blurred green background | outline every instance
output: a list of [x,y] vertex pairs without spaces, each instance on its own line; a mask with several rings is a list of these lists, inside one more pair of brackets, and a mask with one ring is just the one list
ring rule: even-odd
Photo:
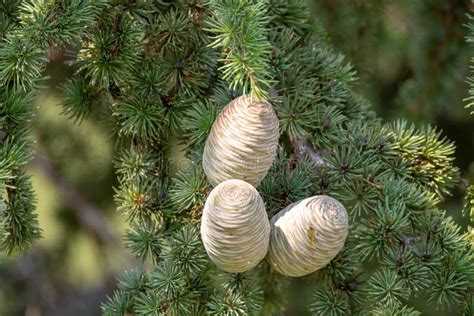
[[[61,98],[56,86],[72,73],[64,61],[64,55],[53,56],[47,70],[50,87],[39,95],[36,101],[36,116],[32,124],[37,155],[28,168],[33,177],[38,200],[39,221],[43,230],[43,238],[29,252],[14,258],[0,257],[0,315],[100,315],[99,306],[111,292],[123,270],[137,268],[139,264],[124,247],[121,238],[127,228],[125,220],[116,213],[113,199],[115,180],[113,164],[113,156],[116,139],[110,132],[105,114],[97,109],[81,123],[74,123],[61,114]],[[429,123],[436,125],[457,145],[457,164],[461,169],[466,180],[474,181],[474,117],[463,107],[468,88],[465,80],[469,73],[469,58],[474,55],[474,49],[465,43],[467,15],[474,7],[471,0],[405,0],[393,1],[371,0],[312,0],[310,4],[312,15],[320,20],[327,29],[328,36],[336,49],[343,52],[358,72],[360,80],[355,89],[371,101],[378,114],[387,121],[403,117],[420,124]],[[295,280],[289,293],[291,303],[285,315],[307,315],[306,306],[310,299],[310,280]],[[469,221],[462,213],[463,185],[444,204],[456,221],[466,227]],[[449,310],[420,310],[425,315],[449,315]]]

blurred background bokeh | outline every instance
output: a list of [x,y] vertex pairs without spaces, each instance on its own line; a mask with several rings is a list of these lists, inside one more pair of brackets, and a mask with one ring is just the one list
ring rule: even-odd
[[[113,199],[115,180],[113,162],[113,155],[116,139],[110,132],[105,115],[99,110],[81,122],[73,122],[61,113],[61,98],[56,86],[72,74],[63,54],[54,55],[47,69],[49,88],[41,93],[36,100],[36,115],[33,123],[36,157],[28,167],[34,179],[40,224],[43,230],[43,238],[28,252],[13,258],[0,257],[0,315],[100,315],[100,305],[111,292],[123,270],[137,268],[138,264],[123,246],[122,238],[127,228],[125,221],[115,210]],[[456,157],[464,179],[474,182],[474,118],[464,106],[468,88],[465,81],[470,72],[469,60],[474,54],[474,48],[465,43],[467,16],[474,8],[471,0],[401,0],[395,1],[365,0],[311,0],[310,5],[312,15],[323,23],[330,39],[336,49],[343,52],[358,72],[360,80],[355,89],[369,99],[380,116],[387,120],[403,117],[418,124],[430,123],[438,126],[449,139],[454,140],[457,146]],[[306,305],[311,294],[307,280],[297,280],[293,285],[287,315],[307,315]],[[467,216],[462,214],[463,184],[444,205],[453,218],[465,228],[468,224]],[[446,310],[420,310],[425,315],[448,315]]]

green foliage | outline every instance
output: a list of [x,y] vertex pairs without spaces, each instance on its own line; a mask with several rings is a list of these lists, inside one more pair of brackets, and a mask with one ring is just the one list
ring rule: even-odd
[[117,85],[125,78],[134,64],[138,62],[138,54],[142,49],[142,42],[141,40],[143,35],[136,22],[125,12],[119,12],[117,7],[116,9],[110,9],[116,14],[110,14],[108,18],[104,18],[89,34],[77,57],[78,71],[85,71],[85,77],[91,81],[91,85],[97,84],[104,88],[108,88],[111,81]]
[[89,29],[95,26],[96,13],[99,6],[106,2],[102,0],[83,1],[81,0],[68,0],[59,2],[55,1],[39,0],[40,1],[25,2],[21,4],[21,10],[20,19],[27,34],[43,49],[60,48],[69,44],[75,44],[81,40],[85,28]]
[[[2,205],[6,205],[1,211],[0,238],[2,250],[11,253],[27,248],[32,242],[41,236],[34,208],[35,201],[29,178],[22,169],[32,157],[28,132],[28,126],[33,116],[30,103],[45,79],[43,74],[51,49],[58,49],[71,45],[76,45],[84,39],[88,30],[95,27],[97,20],[97,13],[104,5],[104,1],[80,1],[72,0],[59,2],[53,1],[32,1],[19,3],[18,1],[2,1],[0,7],[1,27],[0,46],[0,86],[2,93],[0,99],[0,131],[1,136],[0,183]],[[80,104],[81,108],[65,107],[65,112],[76,119],[80,119],[91,110],[91,105],[99,103],[94,95],[87,91],[81,77],[70,83],[65,89],[71,95],[75,94],[75,102]]]
[[115,164],[118,173],[127,180],[133,178],[146,179],[153,175],[158,176],[160,171],[160,166],[162,159],[162,157],[154,152],[151,148],[141,145],[137,145],[126,148],[119,154]]
[[115,292],[112,296],[108,298],[107,302],[101,305],[102,311],[104,315],[125,315],[131,312],[135,301],[136,301],[135,297],[139,296],[145,290],[149,289],[148,278],[144,275],[142,271],[132,271],[124,273],[123,279],[119,280],[118,286],[120,290]]
[[391,302],[389,303],[381,303],[377,304],[377,306],[371,313],[371,315],[382,316],[418,316],[422,314],[410,307],[405,306],[398,303]]
[[217,116],[217,112],[218,108],[214,104],[210,102],[201,103],[197,102],[196,104],[192,105],[192,107],[186,111],[183,126],[186,132],[185,136],[188,140],[188,146],[192,146],[203,145],[206,139]]
[[[471,108],[474,104],[474,79],[473,77],[469,77],[467,78],[467,82],[469,85],[469,92],[468,90],[469,96],[463,101],[467,101],[468,103],[465,108]],[[468,22],[467,27],[469,30],[469,34],[466,38],[467,42],[472,44],[474,41],[474,23],[472,23],[473,16],[469,16],[469,24]],[[474,57],[471,56],[471,63],[470,67],[472,73],[474,65],[472,65],[474,61]],[[470,113],[474,115],[474,111]]]
[[395,2],[371,0],[312,0],[314,16],[321,20],[328,31],[328,35],[337,49],[347,55],[360,75],[361,79],[356,89],[371,100],[374,108],[384,117],[403,117],[418,121],[447,123],[451,121],[462,122],[465,116],[462,99],[466,97],[465,79],[469,71],[469,59],[471,48],[463,41],[467,31],[463,25],[469,21],[465,14],[473,10],[469,2],[457,1],[430,0],[424,1],[400,0]]
[[308,160],[295,166],[291,161],[282,148],[280,148],[274,164],[268,174],[263,180],[258,189],[260,193],[266,202],[266,209],[270,216],[276,213],[293,202],[304,198],[310,196],[312,192],[311,187],[311,176],[314,168]]
[[99,106],[106,101],[104,100],[101,88],[95,88],[86,83],[85,79],[82,77],[73,77],[61,86],[63,94],[68,95],[68,99],[63,102],[63,113],[76,122],[80,122],[89,115],[91,111],[99,107]]
[[396,272],[386,269],[382,269],[374,274],[368,281],[369,287],[368,294],[375,299],[376,302],[380,302],[384,303],[389,302],[400,302],[401,299],[408,299],[410,292],[407,288],[405,282],[397,276]]
[[146,218],[154,213],[155,207],[161,201],[154,195],[155,186],[154,182],[146,180],[141,181],[139,180],[131,180],[122,187],[116,190],[115,200],[118,205],[117,210],[124,213],[130,221],[136,218]]
[[144,139],[157,139],[162,131],[162,127],[165,125],[164,110],[159,101],[153,100],[143,97],[137,97],[130,100],[125,100],[114,105],[115,110],[114,114],[121,123],[120,133],[126,136],[143,140]]
[[287,132],[291,139],[299,139],[307,137],[306,130],[313,126],[314,119],[316,115],[312,109],[307,110],[309,106],[304,99],[298,99],[294,100],[287,98],[282,101],[282,105],[277,108],[280,119],[280,129],[282,133]]
[[[389,124],[383,122],[371,111],[369,102],[354,92],[355,72],[343,55],[333,51],[324,30],[319,23],[310,21],[302,1],[264,1],[226,0],[222,1],[114,2],[90,1],[32,1],[22,6],[21,12],[4,10],[9,19],[0,26],[6,30],[0,49],[0,82],[2,86],[0,128],[6,136],[0,141],[1,235],[2,249],[11,252],[25,248],[40,234],[32,208],[34,201],[29,183],[21,168],[32,158],[28,148],[27,125],[32,116],[28,103],[38,87],[46,61],[47,49],[69,47],[74,75],[62,86],[64,113],[77,121],[100,107],[111,122],[111,132],[118,136],[116,165],[118,182],[114,190],[117,209],[131,225],[124,237],[126,247],[145,264],[143,270],[125,274],[115,291],[102,306],[103,315],[131,314],[142,315],[252,315],[282,313],[287,301],[288,279],[276,274],[266,262],[244,274],[225,274],[209,261],[200,239],[199,226],[201,212],[210,187],[200,166],[204,142],[221,108],[237,96],[247,93],[266,98],[273,104],[281,124],[281,138],[278,156],[269,174],[258,188],[270,216],[292,203],[312,195],[326,194],[340,199],[349,212],[351,228],[344,250],[325,267],[310,277],[318,280],[309,309],[313,314],[344,315],[356,313],[418,315],[408,304],[414,295],[425,295],[437,305],[448,305],[457,310],[468,310],[472,301],[473,259],[472,245],[459,226],[442,211],[440,203],[459,182],[459,172],[454,165],[454,145],[430,126],[416,127],[402,120]],[[169,150],[178,141],[184,145],[182,161],[170,156]]]
[[[206,269],[208,262],[206,255],[204,253],[199,235],[194,228],[190,226],[186,226],[185,228],[173,233],[170,238],[167,238],[163,245],[161,256],[163,259],[174,263],[184,275],[190,278],[196,278]],[[189,260],[192,256],[193,260]]]
[[459,170],[451,165],[455,148],[454,144],[441,136],[441,132],[436,131],[433,127],[427,126],[418,131],[416,131],[414,126],[407,126],[406,122],[398,121],[393,125],[392,130],[394,134],[397,146],[397,150],[401,153],[403,160],[410,165],[410,169],[409,176],[413,178],[417,183],[427,186],[440,197],[447,195],[452,188],[459,182]]
[[2,189],[6,191],[6,198],[4,199],[5,207],[0,210],[0,218],[2,237],[0,249],[10,254],[21,252],[29,247],[31,243],[41,236],[41,232],[38,226],[37,216],[34,212],[35,203],[35,199],[32,187],[29,178],[23,174],[15,175],[15,180],[7,181]]
[[421,291],[427,288],[430,275],[430,270],[428,266],[420,264],[415,254],[410,250],[404,252],[398,253],[394,251],[387,256],[384,260],[384,265],[397,272],[399,278],[405,282],[408,288],[413,291]]
[[[470,77],[467,78],[467,82],[469,85],[469,97],[468,97],[463,101],[467,101],[469,103],[465,106],[468,108],[472,107],[474,104],[474,78]],[[471,44],[474,40],[474,35],[473,37],[474,31],[474,25],[471,21],[467,26],[469,29],[470,34],[471,35],[467,36],[467,41]],[[471,70],[472,72],[472,67],[473,57],[471,57]],[[474,111],[470,113],[474,115]],[[472,20],[472,17],[469,17],[470,20]]]
[[177,174],[169,191],[168,196],[172,212],[181,213],[186,210],[190,210],[194,208],[201,209],[204,205],[206,194],[209,190],[204,173],[201,168],[193,165],[188,168],[184,169]]
[[351,313],[349,304],[347,296],[341,291],[329,289],[318,288],[315,292],[314,298],[312,303],[309,308],[313,316],[314,315],[329,315],[334,316],[343,315],[347,315]]
[[208,305],[210,315],[258,315],[263,303],[263,292],[251,277],[247,275],[237,274],[224,277],[224,281],[221,289],[217,290],[212,297]]
[[34,87],[40,77],[43,70],[46,59],[42,50],[28,39],[19,34],[10,33],[3,39],[3,43],[0,47],[0,82],[3,87],[10,87],[27,92]]
[[396,247],[403,237],[408,231],[409,222],[404,205],[401,201],[396,201],[391,204],[387,198],[385,203],[381,203],[376,206],[375,214],[377,218],[369,220],[365,218],[361,219],[361,225],[356,229],[355,234],[360,243],[356,247],[360,256],[365,259],[371,259],[376,256],[380,259],[386,255],[394,247]]
[[125,275],[124,279],[120,281],[118,289],[102,306],[103,313],[112,315],[117,311],[132,311],[140,315],[160,315],[164,314],[175,315],[194,315],[200,307],[195,303],[200,300],[200,290],[208,281],[206,277],[200,277],[209,266],[197,229],[191,226],[185,226],[163,239],[163,251],[156,254],[159,263],[149,272],[135,272]]
[[[470,215],[471,223],[474,223],[474,185],[470,185],[466,190],[466,193],[464,205],[464,211],[465,213]],[[471,234],[472,232],[472,227],[471,229]]]
[[130,225],[131,226],[124,237],[124,241],[126,246],[135,256],[143,261],[156,258],[158,256],[161,249],[161,243],[159,235],[162,231],[161,227],[157,225],[156,221],[148,217],[145,221],[132,222]]
[[207,28],[212,35],[210,36],[213,41],[209,46],[214,48],[223,47],[223,57],[220,61],[224,64],[218,68],[222,71],[223,79],[229,81],[231,90],[242,86],[244,94],[251,93],[259,97],[265,97],[270,84],[269,59],[271,46],[267,38],[266,26],[268,22],[265,5],[261,2],[247,1],[224,0],[224,1],[212,1],[213,17],[207,20]]

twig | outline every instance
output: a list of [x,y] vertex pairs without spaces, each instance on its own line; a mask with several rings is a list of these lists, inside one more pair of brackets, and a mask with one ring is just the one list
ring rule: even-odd
[[316,166],[325,166],[326,164],[323,157],[322,152],[321,150],[317,149],[314,148],[310,141],[304,139],[302,140],[292,140],[292,144],[294,153],[296,157],[301,157],[305,156],[309,158]]
[[101,210],[85,198],[83,196],[76,188],[65,180],[57,171],[54,166],[43,153],[38,152],[32,163],[51,180],[56,186],[67,204],[72,210],[74,214],[84,227],[92,233],[97,240],[103,244],[112,244],[119,245],[121,242],[117,235],[111,232],[103,215]]
[[12,284],[26,286],[26,290],[21,300],[17,302],[26,309],[32,311],[37,311],[38,313],[29,314],[25,312],[25,315],[80,315],[79,311],[85,312],[83,306],[98,306],[99,302],[105,300],[105,296],[113,291],[111,290],[116,287],[116,276],[111,271],[107,271],[104,281],[98,286],[82,289],[73,286],[65,276],[64,274],[59,273],[49,263],[53,260],[60,260],[55,252],[37,245],[32,249],[18,258],[7,270],[4,277],[0,283],[0,292],[14,285]]
[[6,138],[7,134],[5,131],[1,130],[0,131],[0,142],[4,140]]

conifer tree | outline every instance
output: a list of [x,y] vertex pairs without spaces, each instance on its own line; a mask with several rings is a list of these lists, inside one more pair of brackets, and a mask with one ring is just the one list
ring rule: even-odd
[[[354,92],[355,71],[342,55],[333,50],[321,25],[309,18],[305,0],[126,1],[116,0],[14,1],[2,1],[0,61],[1,107],[0,127],[2,139],[0,173],[2,188],[1,235],[2,249],[11,252],[24,248],[39,236],[31,187],[21,168],[32,157],[28,145],[27,121],[32,118],[31,99],[41,86],[42,72],[52,51],[67,49],[75,73],[62,85],[64,114],[79,122],[93,111],[103,111],[110,124],[110,132],[118,136],[116,166],[118,181],[115,196],[118,210],[131,225],[123,239],[131,252],[145,263],[143,269],[125,272],[115,292],[102,305],[103,315],[269,315],[283,311],[287,303],[289,278],[279,275],[265,260],[246,273],[225,273],[212,263],[204,250],[199,230],[202,210],[212,187],[205,176],[201,161],[205,142],[215,119],[224,106],[239,96],[247,94],[270,101],[281,123],[278,157],[258,188],[269,217],[295,202],[320,193],[340,200],[349,213],[349,233],[343,250],[327,265],[309,276],[315,293],[307,308],[315,315],[371,314],[376,315],[419,315],[408,300],[421,296],[428,304],[449,306],[458,313],[473,314],[474,255],[468,235],[445,213],[440,204],[461,181],[453,160],[455,146],[434,127],[413,125],[403,120],[387,123],[377,117],[366,100]],[[187,166],[174,163],[169,151],[178,142],[184,143]]]
[[[474,223],[474,184],[467,185],[466,191],[464,207],[465,212],[470,215],[471,224]],[[468,96],[465,100],[463,100],[467,102],[466,108],[470,110],[474,107],[474,79],[471,75],[467,79],[468,86],[469,84]],[[468,29],[469,33],[466,37],[466,41],[472,45],[474,41],[474,28],[473,17],[469,15],[469,23],[466,25]],[[472,76],[474,58],[472,55],[470,61],[471,74]],[[470,231],[471,235],[474,235],[474,229],[470,226]],[[471,111],[470,114],[473,115],[474,111]]]
[[466,93],[464,81],[468,73],[468,65],[469,47],[464,40],[465,33],[466,13],[473,10],[472,2],[460,0],[427,0],[423,1],[401,0],[397,1],[357,0],[313,0],[312,4],[317,15],[324,23],[335,47],[345,53],[360,74],[357,89],[372,101],[372,105],[381,116],[388,117],[401,116],[426,122],[437,122],[447,127],[448,119],[457,123],[465,121],[464,112],[460,104]]

